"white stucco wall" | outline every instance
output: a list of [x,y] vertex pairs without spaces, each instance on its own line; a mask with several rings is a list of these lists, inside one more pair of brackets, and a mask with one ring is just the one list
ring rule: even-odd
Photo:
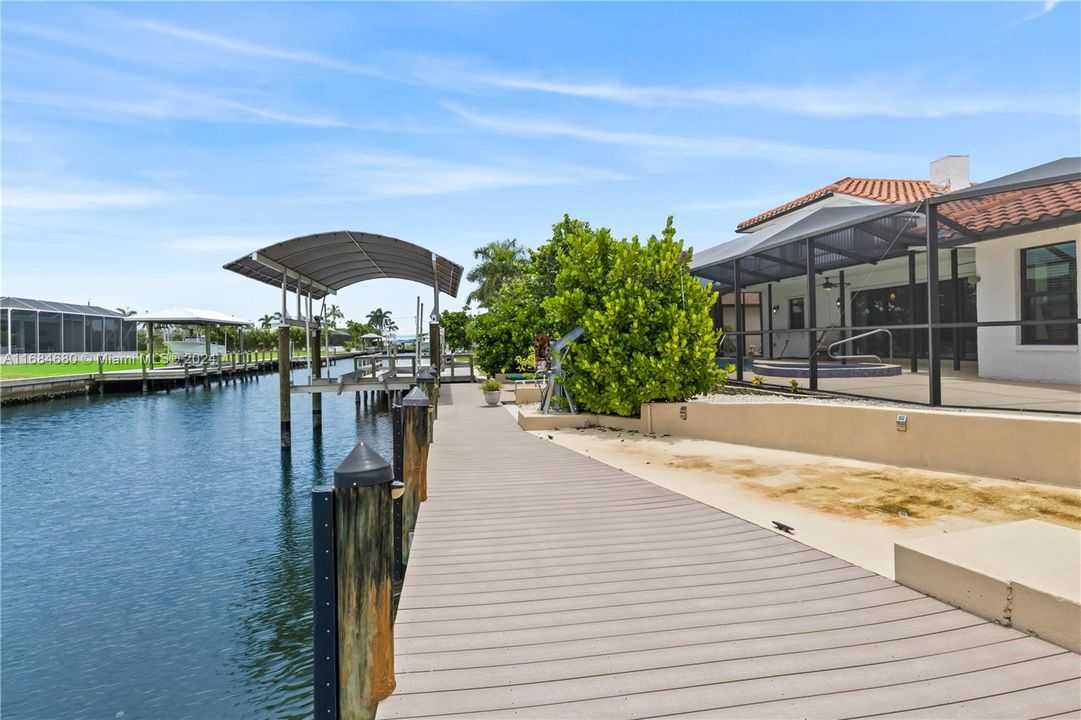
[[[1021,267],[1020,263],[1021,249],[1065,241],[1081,242],[1081,224],[983,242],[976,244],[976,268],[981,280],[977,286],[977,316],[980,321],[1020,320]],[[1076,346],[1022,345],[1020,327],[982,328],[978,330],[979,376],[989,378],[1075,384],[1081,384],[1081,357]]]

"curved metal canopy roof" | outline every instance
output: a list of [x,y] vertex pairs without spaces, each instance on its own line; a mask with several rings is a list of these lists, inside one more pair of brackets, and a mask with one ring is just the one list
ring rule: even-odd
[[226,269],[280,288],[285,275],[287,289],[293,292],[310,293],[314,299],[320,299],[354,283],[381,278],[404,279],[424,284],[456,298],[463,271],[463,267],[417,245],[398,239],[381,235],[344,230],[298,237],[268,246],[224,265]]

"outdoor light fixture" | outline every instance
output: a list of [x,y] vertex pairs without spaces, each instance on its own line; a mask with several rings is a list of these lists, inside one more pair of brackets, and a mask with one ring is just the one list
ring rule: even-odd
[[828,276],[822,286],[822,289],[827,293],[831,292],[834,286]]
[[838,308],[839,308],[842,306],[842,302],[841,298],[837,298],[836,302],[835,303]]
[[404,494],[406,486],[404,482],[400,480],[393,480],[390,485],[392,500],[400,499]]
[[772,306],[772,313],[776,315],[778,313],[779,309],[779,305],[776,304]]

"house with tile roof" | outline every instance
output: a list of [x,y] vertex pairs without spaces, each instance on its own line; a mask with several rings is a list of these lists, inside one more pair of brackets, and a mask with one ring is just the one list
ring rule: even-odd
[[[843,178],[737,223],[735,239],[695,254],[691,272],[712,283],[722,297],[715,310],[715,324],[744,332],[740,355],[755,374],[767,374],[769,363],[830,364],[847,355],[876,356],[910,374],[928,373],[932,354],[940,358],[945,377],[1071,386],[1081,413],[1081,356],[1078,352],[1078,303],[1077,246],[1081,239],[1081,158],[1065,158],[985,183],[970,182],[968,156],[949,156],[931,163],[928,179]],[[923,388],[910,383],[915,390],[892,398],[936,404]],[[936,254],[927,254],[930,209],[934,209]],[[720,354],[733,356],[736,333],[731,333]],[[930,322],[951,325],[931,334]]]

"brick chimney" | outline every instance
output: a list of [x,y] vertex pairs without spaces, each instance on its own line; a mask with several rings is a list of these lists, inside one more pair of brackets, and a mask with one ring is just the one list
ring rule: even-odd
[[969,155],[949,155],[930,163],[930,182],[934,185],[945,186],[951,191],[967,188],[972,184],[969,175]]

